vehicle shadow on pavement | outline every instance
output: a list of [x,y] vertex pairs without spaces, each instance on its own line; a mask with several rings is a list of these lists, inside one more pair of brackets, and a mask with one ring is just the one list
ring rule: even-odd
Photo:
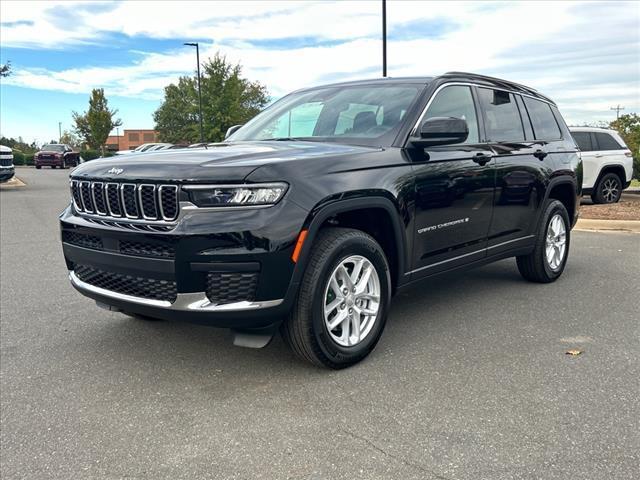
[[[100,314],[99,333],[93,337],[98,344],[86,345],[87,353],[105,350],[111,354],[118,353],[123,364],[143,370],[161,369],[176,374],[190,375],[205,372],[222,372],[231,371],[246,378],[257,377],[269,378],[276,372],[291,379],[300,378],[300,373],[323,376],[327,371],[312,366],[296,358],[277,334],[267,348],[255,349],[234,347],[228,330],[193,324],[179,320],[161,321],[149,321],[106,312]],[[504,289],[511,285],[517,289],[524,284],[513,263],[506,261],[462,273],[446,275],[422,281],[393,298],[386,331],[381,340],[387,350],[406,348],[406,335],[426,329],[453,327],[457,321],[474,317],[478,311],[488,308],[488,293],[497,288]],[[453,302],[459,302],[461,296],[466,297],[466,302],[451,315],[441,315]],[[376,348],[365,365],[375,361],[380,355]]]

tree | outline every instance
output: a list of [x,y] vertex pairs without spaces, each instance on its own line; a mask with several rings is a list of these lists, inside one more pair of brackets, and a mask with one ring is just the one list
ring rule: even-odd
[[0,77],[8,77],[11,73],[11,66],[10,61],[6,61],[8,62],[5,64],[0,64]]
[[104,146],[108,137],[110,132],[115,128],[122,125],[122,120],[113,118],[117,115],[117,110],[110,110],[103,89],[93,89],[89,102],[89,110],[80,115],[74,111],[72,114],[75,125],[75,133],[93,149],[101,149],[104,156]]
[[[205,140],[215,142],[223,140],[227,129],[234,125],[245,123],[262,110],[269,100],[266,87],[258,82],[253,82],[241,76],[241,66],[228,63],[225,57],[216,54],[214,58],[204,63],[201,78],[203,113],[203,125]],[[160,140],[173,143],[193,143],[199,141],[199,110],[197,84],[197,77],[180,77],[177,84],[172,84],[166,87],[163,103],[154,113],[155,128],[159,133]]]
[[617,120],[610,122],[609,128],[616,130],[621,136],[631,151],[633,156],[634,170],[634,174],[635,178],[640,179],[640,116],[634,113],[621,115]]
[[62,135],[60,139],[60,143],[64,144],[69,145],[77,149],[81,148],[83,142],[79,137],[72,132],[65,130]]
[[35,153],[38,149],[38,145],[34,142],[28,144],[24,141],[22,137],[18,137],[18,139],[10,138],[2,136],[4,137],[0,137],[0,144],[21,152],[29,154]]

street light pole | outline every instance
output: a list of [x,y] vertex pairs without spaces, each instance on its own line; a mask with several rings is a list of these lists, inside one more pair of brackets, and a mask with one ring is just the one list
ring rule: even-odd
[[385,77],[387,76],[387,38],[386,15],[386,0],[382,0],[382,42],[383,50],[382,54],[383,56],[383,67],[382,76]]
[[203,123],[202,104],[201,87],[200,72],[199,49],[199,42],[187,42],[183,45],[190,46],[196,46],[197,62],[198,89],[199,105],[199,117],[200,135],[200,139],[201,143],[204,143]]
[[61,141],[61,122],[57,122],[59,123],[59,144]]

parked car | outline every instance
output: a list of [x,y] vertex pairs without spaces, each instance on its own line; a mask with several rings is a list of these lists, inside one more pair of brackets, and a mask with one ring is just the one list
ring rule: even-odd
[[589,127],[570,127],[571,132],[582,153],[583,167],[583,195],[590,195],[594,203],[604,204],[618,202],[624,189],[628,188],[631,182],[633,173],[633,162],[632,153],[618,133],[614,130]]
[[34,156],[34,164],[37,170],[44,166],[50,166],[52,169],[58,167],[64,169],[70,167],[74,167],[80,164],[80,154],[74,151],[69,145],[61,144],[46,144]]
[[531,88],[507,81],[468,73],[450,73],[434,78],[391,78],[337,84],[301,90],[280,99],[214,148],[176,150],[168,163],[163,153],[84,164],[71,174],[71,204],[60,216],[63,250],[73,287],[106,309],[143,317],[188,320],[232,329],[236,345],[258,347],[266,345],[278,329],[297,355],[317,365],[341,369],[362,360],[372,351],[383,332],[392,295],[421,279],[514,256],[524,279],[543,283],[554,282],[564,271],[569,252],[571,229],[577,220],[582,181],[578,149],[554,102]]
[[156,145],[148,150],[146,151],[156,151],[165,150],[170,148],[174,145],[170,143],[160,143]]
[[15,171],[13,160],[13,156],[12,149],[3,145],[0,145],[0,183],[5,182],[9,180],[14,177]]
[[136,148],[132,150],[120,150],[114,153],[117,155],[120,155],[136,153],[140,153],[157,150],[165,149],[173,145],[169,143],[145,143]]

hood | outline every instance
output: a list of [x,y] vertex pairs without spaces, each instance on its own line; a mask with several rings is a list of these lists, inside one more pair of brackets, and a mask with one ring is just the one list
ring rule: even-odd
[[207,148],[177,149],[120,156],[86,162],[72,172],[73,178],[98,178],[115,180],[185,182],[241,182],[255,169],[268,164],[293,161],[320,156],[337,156],[370,151],[375,148],[326,143],[297,141],[258,141],[256,142],[220,143]]

